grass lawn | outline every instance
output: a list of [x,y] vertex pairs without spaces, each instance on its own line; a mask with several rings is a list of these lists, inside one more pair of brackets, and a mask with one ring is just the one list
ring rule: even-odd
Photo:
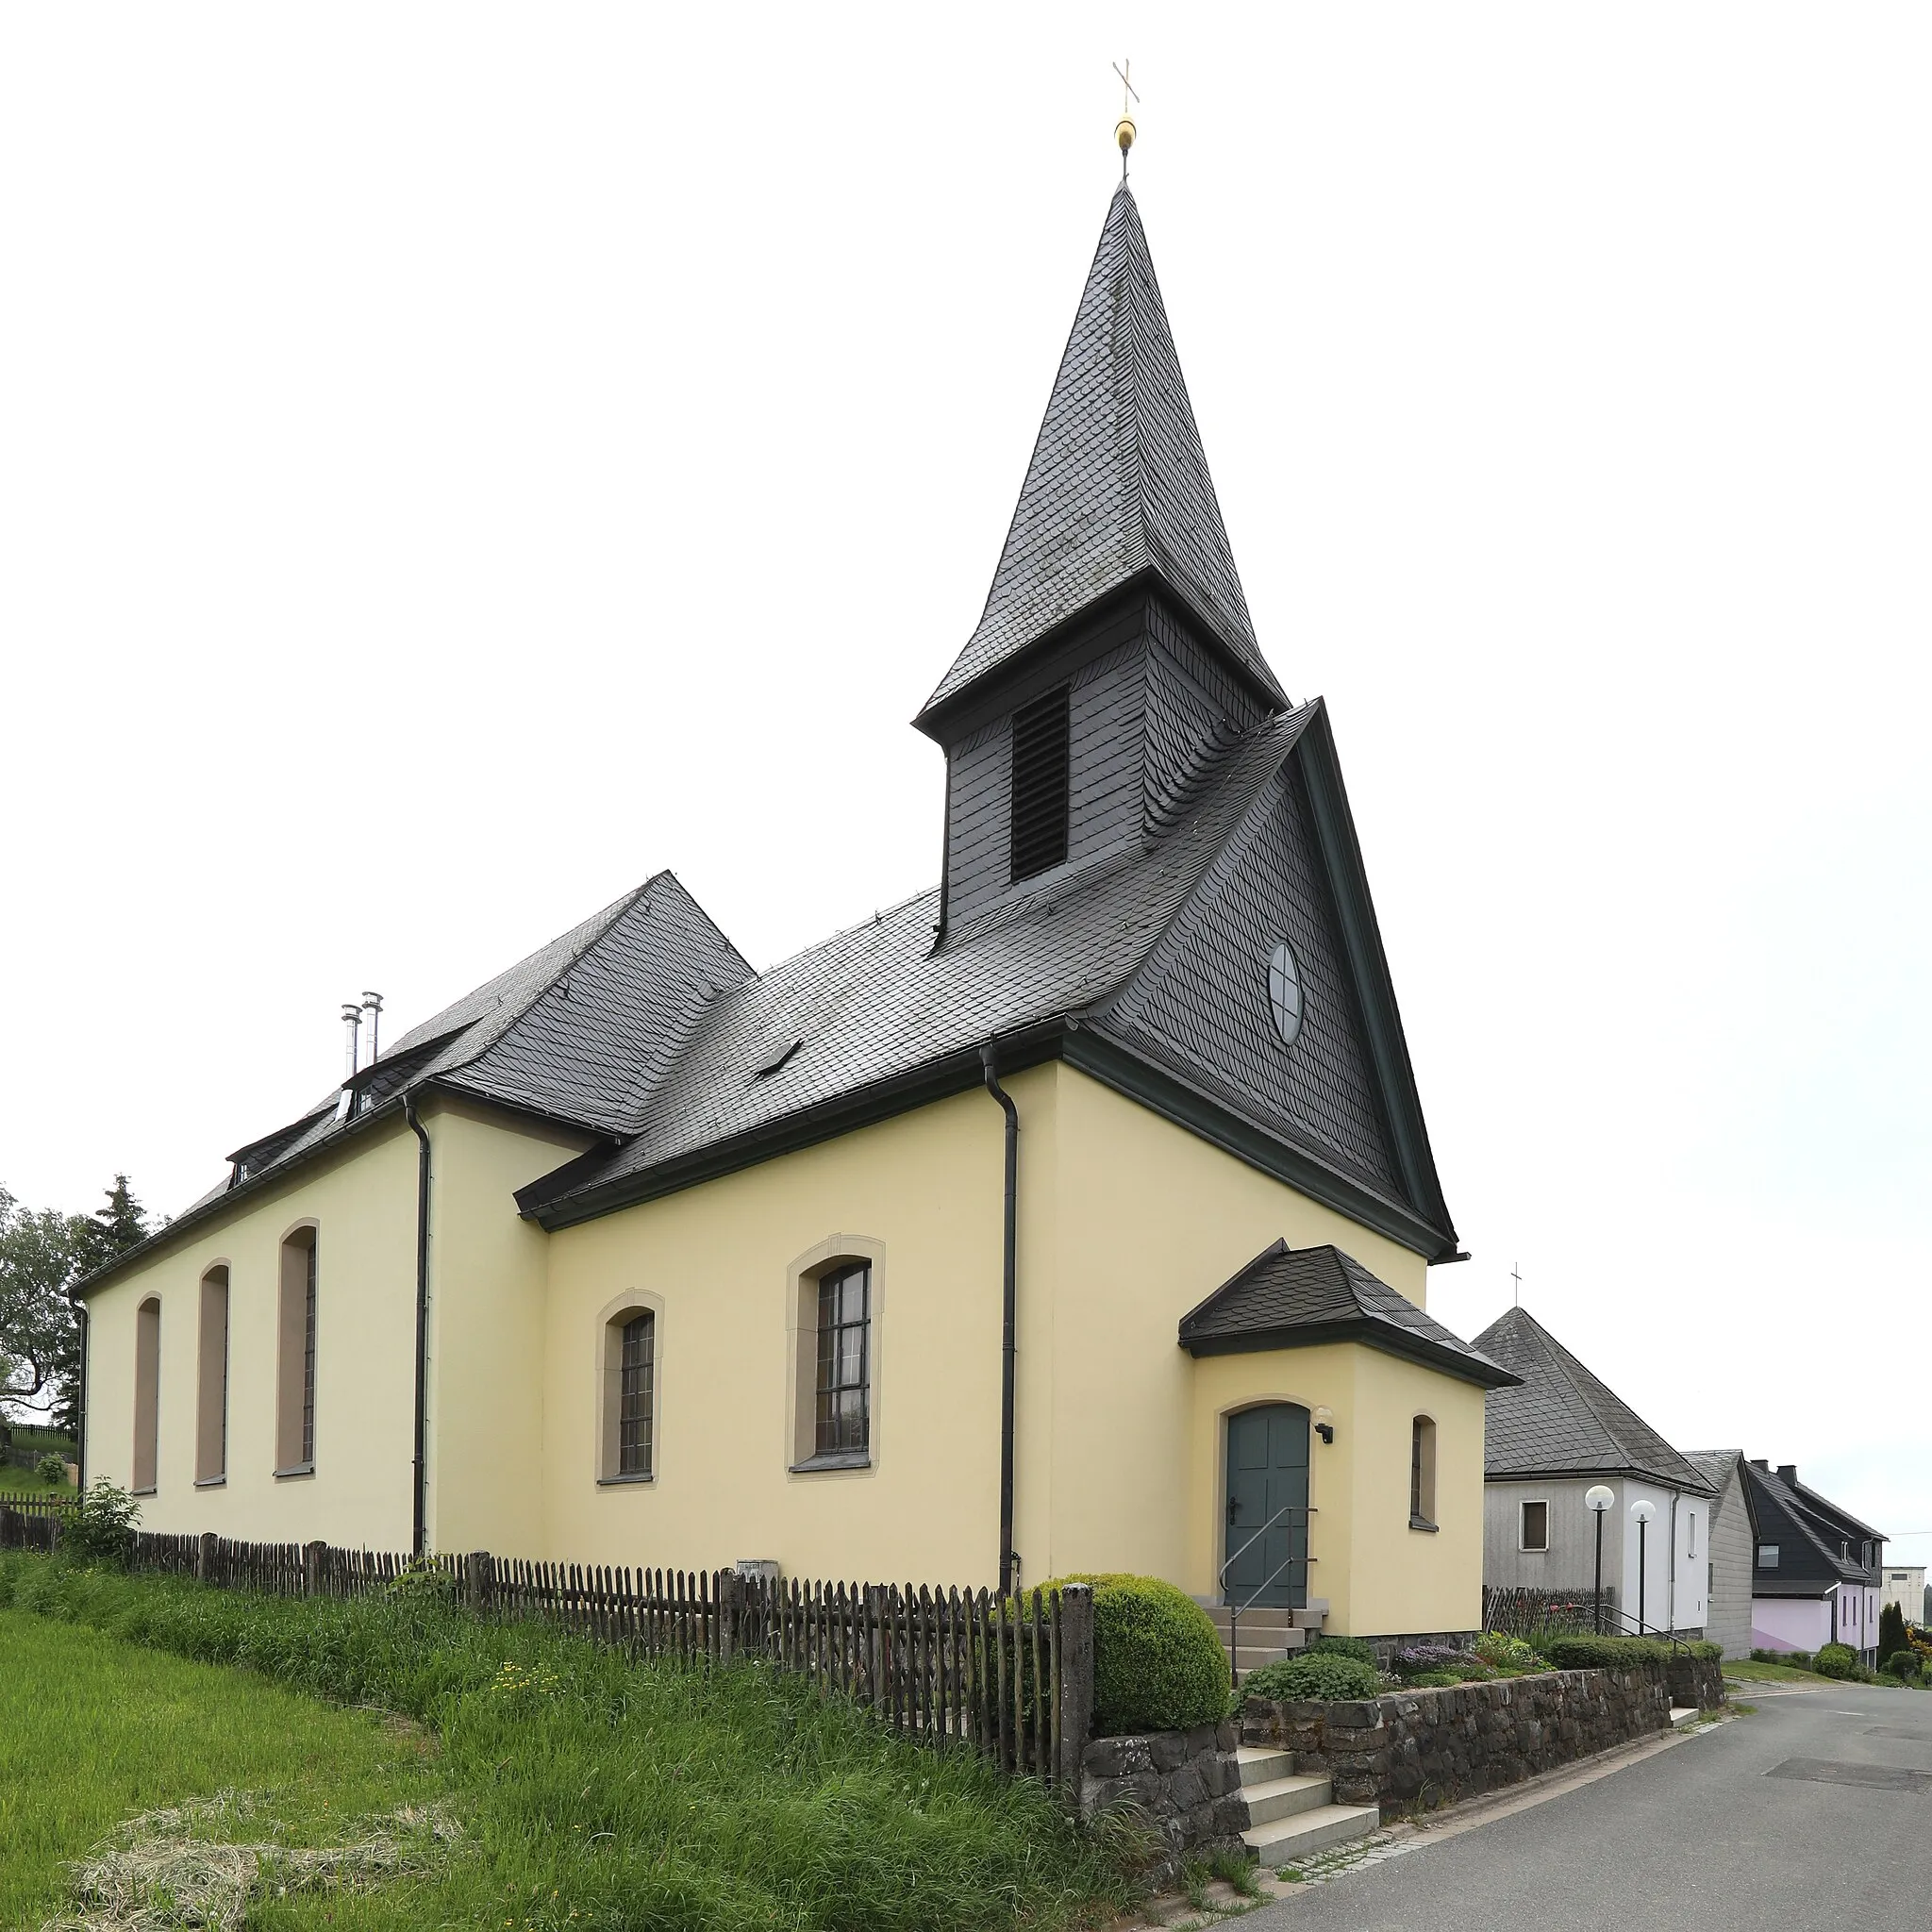
[[71,1496],[75,1493],[67,1483],[49,1484],[30,1471],[9,1464],[0,1465],[0,1497],[15,1492],[40,1496],[65,1494]]
[[0,1608],[0,1928],[37,1927],[60,1906],[66,1890],[64,1866],[131,1814],[232,1789],[259,1793],[292,1842],[324,1842],[347,1818],[432,1799],[441,1791],[441,1778],[424,1741],[402,1726],[291,1693],[256,1675],[140,1650],[97,1630]]
[[[230,1786],[275,1794],[262,1808],[314,1843],[334,1820],[441,1793],[464,1836],[434,1871],[363,1892],[272,1901],[249,1911],[250,1927],[577,1927],[642,1932],[1044,1932],[1109,1919],[1133,1894],[1113,1849],[1086,1837],[1037,1786],[1004,1779],[964,1749],[934,1753],[891,1736],[862,1712],[759,1664],[712,1671],[632,1659],[535,1622],[489,1624],[413,1592],[356,1603],[260,1598],[171,1579],[84,1571],[36,1555],[0,1555],[0,1645],[23,1629],[52,1636],[38,1688],[0,1693],[0,1790],[39,1822],[34,1851],[16,1850],[11,1814],[0,1811],[0,1871],[40,1909],[56,1862],[135,1809]],[[440,1748],[411,1754],[375,1719],[340,1707],[373,1704],[420,1723]],[[60,1755],[91,1723],[113,1771],[64,1773]],[[14,1741],[12,1711],[44,1708],[26,1743]],[[75,1777],[101,1785],[85,1807],[66,1792]],[[0,1890],[0,1927],[24,1908]]]

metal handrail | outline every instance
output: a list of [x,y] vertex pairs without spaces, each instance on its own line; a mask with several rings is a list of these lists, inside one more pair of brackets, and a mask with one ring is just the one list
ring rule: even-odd
[[[1240,1681],[1238,1627],[1241,1611],[1251,1607],[1294,1561],[1313,1561],[1306,1553],[1299,1560],[1291,1554],[1241,1605],[1229,1603],[1230,1622],[1229,1641],[1231,1679],[1237,1687]],[[1284,1505],[1224,1560],[1217,1575],[1217,1586],[1225,1597],[1227,1572],[1245,1551],[1275,1526],[1281,1518],[1299,1510],[1306,1517],[1310,1506]]]

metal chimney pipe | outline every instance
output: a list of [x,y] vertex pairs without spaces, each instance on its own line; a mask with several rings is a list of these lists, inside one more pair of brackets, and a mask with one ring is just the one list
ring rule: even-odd
[[344,1003],[341,1010],[344,1030],[344,1083],[353,1079],[358,1070],[359,1033],[361,1008],[358,1005]]
[[364,989],[361,998],[361,1008],[367,1015],[368,1039],[365,1064],[373,1066],[379,1057],[379,1019],[383,1004],[382,996],[377,992]]

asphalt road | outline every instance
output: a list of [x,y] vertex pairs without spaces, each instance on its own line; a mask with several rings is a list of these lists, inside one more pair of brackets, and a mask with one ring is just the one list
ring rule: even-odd
[[1733,1721],[1546,1802],[1341,1876],[1239,1921],[1244,1932],[1795,1932],[1886,1923],[1932,1924],[1932,1693],[1837,1685],[1827,1690],[1761,1699],[1757,1715]]

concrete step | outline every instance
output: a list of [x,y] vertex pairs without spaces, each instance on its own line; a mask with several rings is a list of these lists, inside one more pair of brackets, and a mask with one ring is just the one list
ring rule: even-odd
[[1241,1783],[1243,1789],[1290,1775],[1294,1772],[1293,1755],[1290,1752],[1257,1746],[1240,1746],[1236,1754]]
[[1327,1807],[1333,1803],[1332,1779],[1325,1775],[1290,1774],[1242,1787],[1251,1825],[1257,1826]]
[[1681,1731],[1690,1728],[1702,1720],[1703,1712],[1695,1707],[1673,1707],[1670,1714],[1671,1726],[1673,1730]]
[[1379,1808],[1374,1806],[1345,1806],[1331,1803],[1278,1820],[1250,1826],[1241,1836],[1258,1862],[1273,1869],[1293,1864],[1316,1853],[1365,1838],[1379,1827]]
[[[1257,1607],[1242,1610],[1240,1617],[1241,1627],[1244,1630],[1252,1629],[1283,1630],[1297,1627],[1295,1620],[1301,1613],[1283,1607]],[[1227,1606],[1210,1607],[1208,1613],[1217,1627],[1224,1633],[1230,1625],[1231,1612]]]
[[1301,1646],[1297,1644],[1251,1646],[1243,1641],[1234,1659],[1235,1668],[1243,1674],[1290,1656],[1298,1654]]

